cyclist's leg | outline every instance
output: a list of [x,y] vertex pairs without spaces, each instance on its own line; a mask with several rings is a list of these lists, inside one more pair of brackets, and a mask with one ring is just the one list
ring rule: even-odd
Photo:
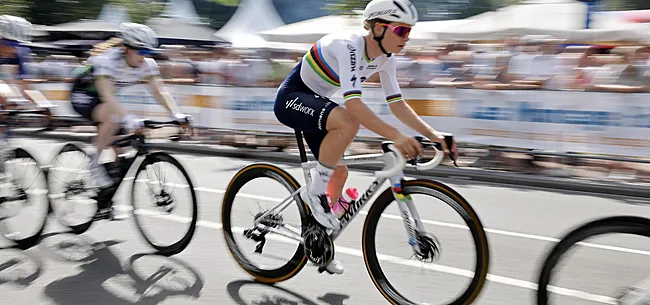
[[[346,109],[338,106],[331,111],[326,119],[326,133],[305,133],[305,138],[307,143],[317,160],[322,164],[331,168],[339,162],[343,156],[347,148],[354,139],[360,126],[358,122],[348,114]],[[346,165],[338,165],[327,181],[327,177],[320,177],[326,185],[326,189],[330,196],[332,202],[336,202],[341,195],[348,175],[348,170]]]
[[93,122],[98,123],[98,128],[97,135],[94,140],[94,144],[96,147],[97,156],[106,148],[112,143],[114,139],[113,136],[118,132],[120,125],[113,119],[115,116],[111,109],[108,105],[100,103],[92,110],[91,115]]
[[312,212],[317,221],[327,228],[332,229],[338,229],[340,224],[336,216],[332,213],[326,197],[327,188],[331,177],[338,162],[342,157],[347,147],[354,137],[358,129],[358,124],[347,114],[346,110],[340,107],[334,102],[325,97],[319,96],[302,88],[299,92],[288,86],[282,86],[279,91],[274,110],[276,116],[280,122],[290,127],[303,132],[307,143],[312,153],[319,162],[307,195]]
[[84,118],[98,124],[98,131],[97,136],[93,139],[93,143],[96,147],[96,153],[91,156],[90,170],[94,180],[99,188],[108,187],[114,183],[104,168],[99,165],[99,157],[104,148],[110,143],[106,139],[110,140],[111,136],[117,130],[118,124],[106,119],[111,117],[107,113],[105,105],[102,105],[97,94],[83,91],[77,91],[73,88],[70,99],[73,109]]

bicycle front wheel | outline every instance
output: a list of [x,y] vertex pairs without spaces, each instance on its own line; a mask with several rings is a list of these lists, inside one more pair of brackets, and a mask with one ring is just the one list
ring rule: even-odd
[[[466,200],[451,188],[441,183],[427,180],[402,181],[402,189],[406,199],[411,201],[417,213],[405,213],[400,209],[391,189],[385,190],[376,200],[368,212],[363,229],[362,242],[363,252],[366,268],[375,286],[391,304],[440,304],[467,305],[475,301],[483,287],[488,273],[489,259],[488,241],[483,227],[478,216]],[[413,227],[417,236],[417,240],[408,240],[403,221],[405,214],[410,221],[419,218],[422,223],[422,228]],[[422,249],[416,255],[410,244],[416,244]],[[404,240],[403,246],[398,247],[395,239]],[[432,216],[422,217],[427,212],[432,212]],[[443,202],[439,207],[433,206],[437,202]],[[416,276],[425,276],[425,278],[412,279]],[[395,271],[399,276],[388,275]],[[461,264],[462,259],[466,259],[467,264]],[[454,252],[443,257],[443,253]],[[443,240],[442,235],[451,237]],[[397,285],[399,281],[403,282],[403,286]],[[416,288],[424,288],[419,293]],[[452,296],[444,296],[451,292]],[[418,260],[411,259],[414,255]],[[473,259],[470,254],[476,254]]]
[[550,295],[552,289],[550,283],[554,276],[555,271],[560,266],[563,259],[568,256],[575,245],[583,241],[607,234],[626,234],[645,238],[650,236],[650,219],[632,216],[615,216],[594,220],[584,224],[571,231],[556,244],[547,255],[539,274],[537,296],[537,304],[542,305],[563,303],[561,302],[549,302]]
[[0,206],[0,231],[5,238],[14,242],[19,249],[27,249],[35,245],[38,241],[45,227],[49,213],[49,206],[47,174],[42,168],[39,162],[28,152],[20,147],[10,151],[4,163],[4,172],[0,172],[0,191],[2,202]]
[[[198,218],[198,204],[193,184],[189,176],[181,164],[175,158],[165,153],[157,152],[148,155],[139,166],[134,178],[131,193],[132,210],[136,225],[142,236],[160,255],[169,256],[180,253],[189,245],[195,232]],[[182,207],[182,203],[190,202],[189,207]]]

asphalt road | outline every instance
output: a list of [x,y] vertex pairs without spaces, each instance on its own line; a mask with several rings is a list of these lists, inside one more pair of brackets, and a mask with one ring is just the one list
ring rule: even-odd
[[[192,179],[198,198],[200,223],[190,246],[183,252],[171,258],[152,255],[152,248],[141,238],[128,212],[130,185],[122,186],[115,200],[121,220],[96,222],[89,231],[81,235],[71,235],[53,218],[49,219],[46,235],[39,245],[25,251],[8,248],[0,249],[0,292],[3,304],[202,304],[237,304],[256,305],[317,304],[346,305],[387,303],[375,288],[365,268],[361,247],[361,235],[366,213],[362,212],[336,241],[337,257],[346,267],[345,274],[338,276],[319,274],[314,267],[308,266],[292,279],[272,286],[255,283],[236,263],[226,248],[221,228],[221,202],[224,190],[235,173],[253,161],[228,158],[174,154],[186,168]],[[556,240],[572,228],[591,219],[615,215],[633,215],[650,217],[650,211],[645,202],[637,199],[485,184],[456,180],[444,180],[471,203],[487,229],[491,255],[488,281],[476,304],[512,305],[533,304],[540,261]],[[414,195],[426,226],[440,238],[443,257],[432,266],[416,263],[411,257],[406,243],[404,226],[396,209],[390,207],[378,225],[377,251],[382,254],[381,263],[388,278],[410,296],[430,304],[442,304],[466,282],[473,266],[473,246],[468,232],[462,225],[462,220],[443,204]],[[626,236],[614,235],[591,240],[576,249],[564,265],[556,285],[562,288],[554,298],[556,304],[611,304],[617,289],[634,284],[649,275],[650,240]],[[280,185],[268,180],[246,187],[235,211],[233,220],[240,229],[251,223],[251,215],[289,194]],[[265,264],[275,264],[296,247],[290,242],[279,238],[269,240],[262,256],[251,253],[255,244],[243,239],[237,240],[248,250],[247,257]],[[42,162],[49,162],[64,143],[44,140],[18,139],[14,144],[28,149]],[[172,238],[184,229],[187,213],[164,221],[155,221],[157,237]],[[350,173],[348,184],[363,190],[374,180],[370,172]],[[302,170],[295,165],[277,164],[303,183]],[[295,223],[296,212],[287,209],[285,222]],[[9,247],[10,242],[1,242],[0,246]]]

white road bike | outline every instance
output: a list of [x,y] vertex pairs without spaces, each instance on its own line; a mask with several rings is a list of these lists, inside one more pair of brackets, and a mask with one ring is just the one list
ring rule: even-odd
[[[408,237],[403,245],[410,246],[414,257],[423,263],[431,263],[441,256],[441,245],[433,232],[425,230],[411,195],[420,194],[444,202],[459,214],[469,229],[476,250],[475,267],[468,283],[454,299],[444,304],[470,304],[476,299],[483,287],[488,273],[489,254],[487,237],[479,217],[463,197],[447,185],[427,179],[405,180],[404,168],[411,165],[421,171],[437,167],[445,156],[439,143],[432,143],[416,137],[425,148],[433,148],[436,154],[429,162],[419,164],[413,160],[408,163],[390,141],[382,143],[382,153],[345,156],[339,164],[355,165],[366,164],[384,164],[383,170],[373,172],[376,178],[358,200],[351,202],[344,215],[340,217],[341,228],[328,235],[323,227],[314,220],[308,208],[299,195],[303,188],[309,188],[311,181],[311,169],[317,165],[317,161],[308,161],[301,132],[295,131],[306,183],[302,188],[293,176],[279,167],[265,163],[258,163],[247,166],[236,173],[226,189],[222,204],[223,233],[229,250],[237,263],[257,280],[264,283],[274,283],[292,278],[309,262],[319,267],[319,272],[323,272],[334,256],[334,242],[377,192],[385,181],[389,179],[391,187],[383,190],[372,202],[366,217],[362,237],[363,256],[367,270],[375,286],[391,304],[418,304],[403,296],[389,281],[381,268],[375,241],[387,239],[376,237],[376,227],[384,211],[394,202],[398,205]],[[242,231],[232,225],[233,209],[236,197],[241,188],[257,178],[271,178],[286,188],[291,194],[272,208],[258,213],[251,218],[252,225]],[[258,266],[249,260],[235,239],[234,233],[258,243],[254,252],[262,254],[267,234],[276,234],[299,243],[295,252],[285,265],[274,268]],[[283,212],[290,206],[296,206],[300,215],[301,227],[297,228],[284,221]],[[446,138],[448,144],[453,143],[453,135]],[[431,283],[434,289],[436,283]]]

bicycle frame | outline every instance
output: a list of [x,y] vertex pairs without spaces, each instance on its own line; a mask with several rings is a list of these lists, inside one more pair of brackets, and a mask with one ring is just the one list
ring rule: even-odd
[[[136,150],[136,154],[130,157],[126,157],[120,162],[128,162],[125,164],[120,164],[121,168],[119,174],[119,182],[112,186],[100,191],[99,197],[103,199],[110,200],[115,194],[117,190],[133,167],[138,168],[145,158],[150,154],[149,145],[146,141],[145,135],[141,134],[132,134],[116,140],[111,143],[110,147],[131,147]],[[155,125],[177,125],[180,124],[176,121],[161,122],[146,120],[145,119],[144,124],[146,128],[156,129]],[[114,165],[115,161],[108,164]]]
[[[150,152],[147,144],[144,135],[130,135],[115,141],[111,144],[111,147],[123,147],[132,146],[137,152],[132,156],[123,158],[120,162],[126,162],[126,164],[120,164],[121,169],[117,178],[119,178],[119,182],[112,186],[102,190],[100,196],[104,199],[112,199],[117,190],[133,167],[138,168]],[[116,161],[108,163],[109,164],[114,165]]]
[[[398,168],[391,173],[386,171],[382,172],[375,172],[376,178],[368,187],[361,197],[350,205],[350,209],[339,219],[341,226],[340,230],[334,231],[329,237],[334,241],[344,231],[352,220],[357,216],[359,211],[364,207],[377,192],[382,184],[388,179],[391,184],[391,189],[396,202],[397,202],[407,232],[409,244],[419,253],[420,250],[417,241],[417,232],[425,232],[424,226],[414,205],[411,196],[403,192],[402,183],[404,176],[403,169],[398,167],[399,158],[396,158],[390,151],[385,153],[345,156],[337,165],[355,165],[381,163],[385,164],[385,168]],[[285,233],[276,228],[270,227],[261,223],[264,218],[273,213],[282,213],[291,203],[292,197],[300,203],[299,194],[304,188],[309,189],[311,182],[311,170],[317,166],[318,161],[308,161],[302,141],[301,137],[297,132],[299,150],[301,155],[301,165],[305,178],[306,184],[255,220],[254,223],[258,228],[272,232],[295,240],[302,243],[303,239],[300,233],[290,228],[285,227],[294,234]]]

